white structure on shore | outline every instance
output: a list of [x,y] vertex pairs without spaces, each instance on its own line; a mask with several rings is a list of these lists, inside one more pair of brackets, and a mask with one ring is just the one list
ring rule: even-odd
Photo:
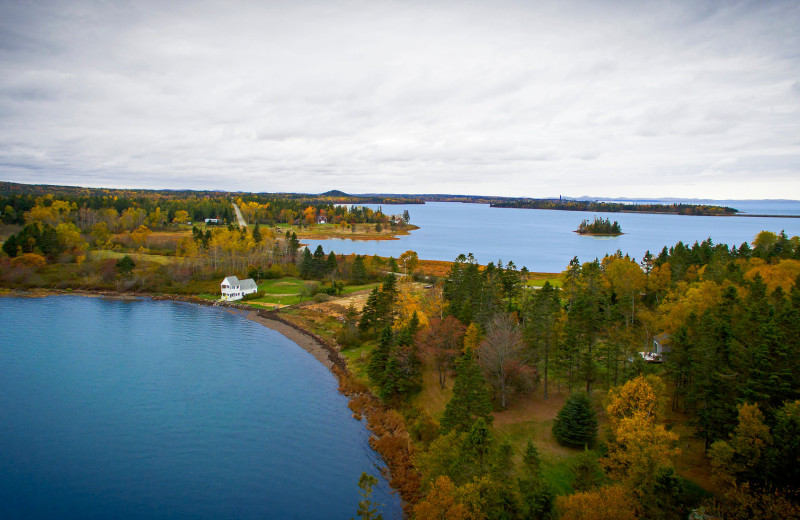
[[235,276],[227,276],[221,283],[221,299],[227,301],[233,301],[242,299],[245,295],[254,293],[258,290],[257,285],[253,279],[247,278],[249,279],[240,280]]

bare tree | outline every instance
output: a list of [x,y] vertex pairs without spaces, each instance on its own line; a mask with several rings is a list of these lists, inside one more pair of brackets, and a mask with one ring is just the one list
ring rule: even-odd
[[516,390],[528,389],[532,388],[536,378],[536,370],[532,367],[528,366],[529,356],[524,344],[521,330],[514,316],[507,314],[498,314],[489,325],[486,335],[479,347],[478,358],[488,382],[500,396],[500,401],[503,408],[507,407],[508,396]]

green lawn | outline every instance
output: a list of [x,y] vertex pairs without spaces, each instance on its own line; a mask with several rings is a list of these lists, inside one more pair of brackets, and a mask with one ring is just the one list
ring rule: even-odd
[[[303,293],[306,284],[316,284],[321,287],[325,285],[320,282],[307,280],[294,277],[285,277],[283,278],[263,281],[259,286],[259,291],[266,293],[263,297],[248,301],[284,305],[292,305],[312,300],[312,296]],[[372,284],[346,286],[342,292],[343,295],[378,286],[377,282]]]
[[259,290],[267,294],[298,294],[303,291],[305,281],[299,278],[291,277],[284,277],[282,278],[262,281],[258,286]]

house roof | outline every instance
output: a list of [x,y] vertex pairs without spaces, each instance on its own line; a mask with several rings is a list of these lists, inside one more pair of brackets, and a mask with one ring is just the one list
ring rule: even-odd
[[221,282],[221,286],[223,284],[233,285],[231,286],[239,285],[240,283],[239,279],[235,276],[228,276]]
[[242,290],[246,290],[253,289],[257,290],[257,285],[253,279],[249,278],[248,279],[242,280],[240,282],[240,286]]

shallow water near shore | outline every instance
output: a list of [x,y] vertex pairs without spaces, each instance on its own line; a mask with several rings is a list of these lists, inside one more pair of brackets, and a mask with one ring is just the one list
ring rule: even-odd
[[[276,518],[353,518],[359,498],[357,482],[362,470],[378,476],[382,462],[369,446],[365,425],[353,419],[332,373],[287,338],[244,317],[217,309],[171,302],[113,300],[72,296],[55,296],[43,298],[3,298],[0,302],[0,320],[4,330],[0,356],[0,518]],[[400,501],[382,477],[371,498],[382,504],[384,518],[401,518]]]

